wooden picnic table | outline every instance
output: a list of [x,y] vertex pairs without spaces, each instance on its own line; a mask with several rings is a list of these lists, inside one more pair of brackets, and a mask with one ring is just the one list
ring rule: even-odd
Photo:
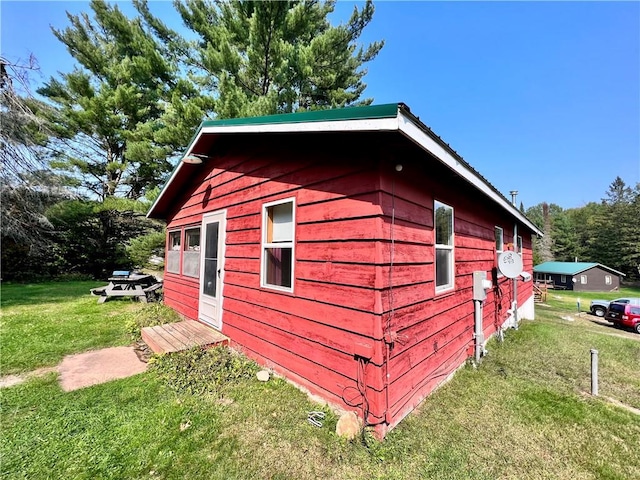
[[127,275],[115,275],[109,278],[109,284],[105,287],[93,290],[92,293],[99,295],[98,303],[104,303],[111,297],[135,297],[144,303],[147,303],[150,295],[155,295],[155,291],[162,287],[162,282],[158,282],[154,276],[149,274],[131,274]]

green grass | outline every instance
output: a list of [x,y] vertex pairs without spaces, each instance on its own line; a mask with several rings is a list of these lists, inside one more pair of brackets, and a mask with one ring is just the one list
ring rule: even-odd
[[[640,336],[605,326],[589,315],[575,316],[573,296],[552,297],[550,307],[537,307],[538,320],[524,323],[518,331],[508,331],[504,342],[490,341],[489,353],[477,370],[466,366],[391,432],[382,444],[373,440],[348,442],[334,436],[336,418],[330,411],[322,429],[306,423],[307,411],[320,408],[286,382],[277,378],[265,383],[239,375],[242,366],[226,361],[236,380],[217,389],[171,388],[171,363],[131,378],[66,393],[60,390],[53,374],[2,391],[1,475],[5,478],[270,479],[594,479],[640,479],[640,417],[605,400],[608,396],[640,409]],[[600,398],[589,396],[589,348],[597,348],[600,353]],[[196,372],[192,378],[179,376],[180,385],[208,377],[208,372]]]
[[574,305],[578,298],[581,300],[581,306],[584,311],[587,311],[589,306],[589,302],[594,299],[612,300],[617,298],[628,297],[640,297],[640,288],[623,287],[618,290],[610,292],[581,292],[561,290],[549,290],[549,295],[561,296],[566,301],[573,301]]
[[65,355],[102,347],[125,345],[131,342],[126,325],[132,314],[141,308],[141,304],[136,303],[129,299],[109,301],[103,304],[97,304],[97,297],[90,295],[90,288],[106,284],[98,282],[77,281],[79,282],[50,282],[38,284],[3,284],[1,301],[2,313],[2,322],[0,326],[2,341],[1,374],[29,371],[41,367],[57,365]]

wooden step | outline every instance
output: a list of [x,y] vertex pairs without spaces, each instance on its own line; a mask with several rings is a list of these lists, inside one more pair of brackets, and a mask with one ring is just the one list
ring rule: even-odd
[[218,331],[197,321],[187,320],[180,322],[167,324],[150,327],[144,327],[141,332],[143,341],[156,353],[165,353],[181,351],[197,346],[207,347],[217,345],[225,345],[229,343],[229,339]]

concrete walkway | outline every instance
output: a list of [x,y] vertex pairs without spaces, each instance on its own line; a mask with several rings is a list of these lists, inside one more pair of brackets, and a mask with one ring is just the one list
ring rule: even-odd
[[147,364],[139,360],[133,347],[113,347],[66,356],[58,366],[40,369],[20,375],[11,375],[0,378],[0,388],[16,385],[25,381],[30,377],[39,376],[55,371],[59,372],[59,382],[62,389],[67,392],[93,385],[104,383],[109,381],[128,377],[146,371]]

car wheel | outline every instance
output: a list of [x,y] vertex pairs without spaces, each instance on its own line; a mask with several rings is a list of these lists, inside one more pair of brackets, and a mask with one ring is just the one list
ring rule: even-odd
[[637,323],[634,328],[636,332],[636,333],[640,334],[640,323]]
[[600,317],[604,317],[605,313],[606,310],[602,307],[594,307],[592,310],[592,312],[595,316]]

